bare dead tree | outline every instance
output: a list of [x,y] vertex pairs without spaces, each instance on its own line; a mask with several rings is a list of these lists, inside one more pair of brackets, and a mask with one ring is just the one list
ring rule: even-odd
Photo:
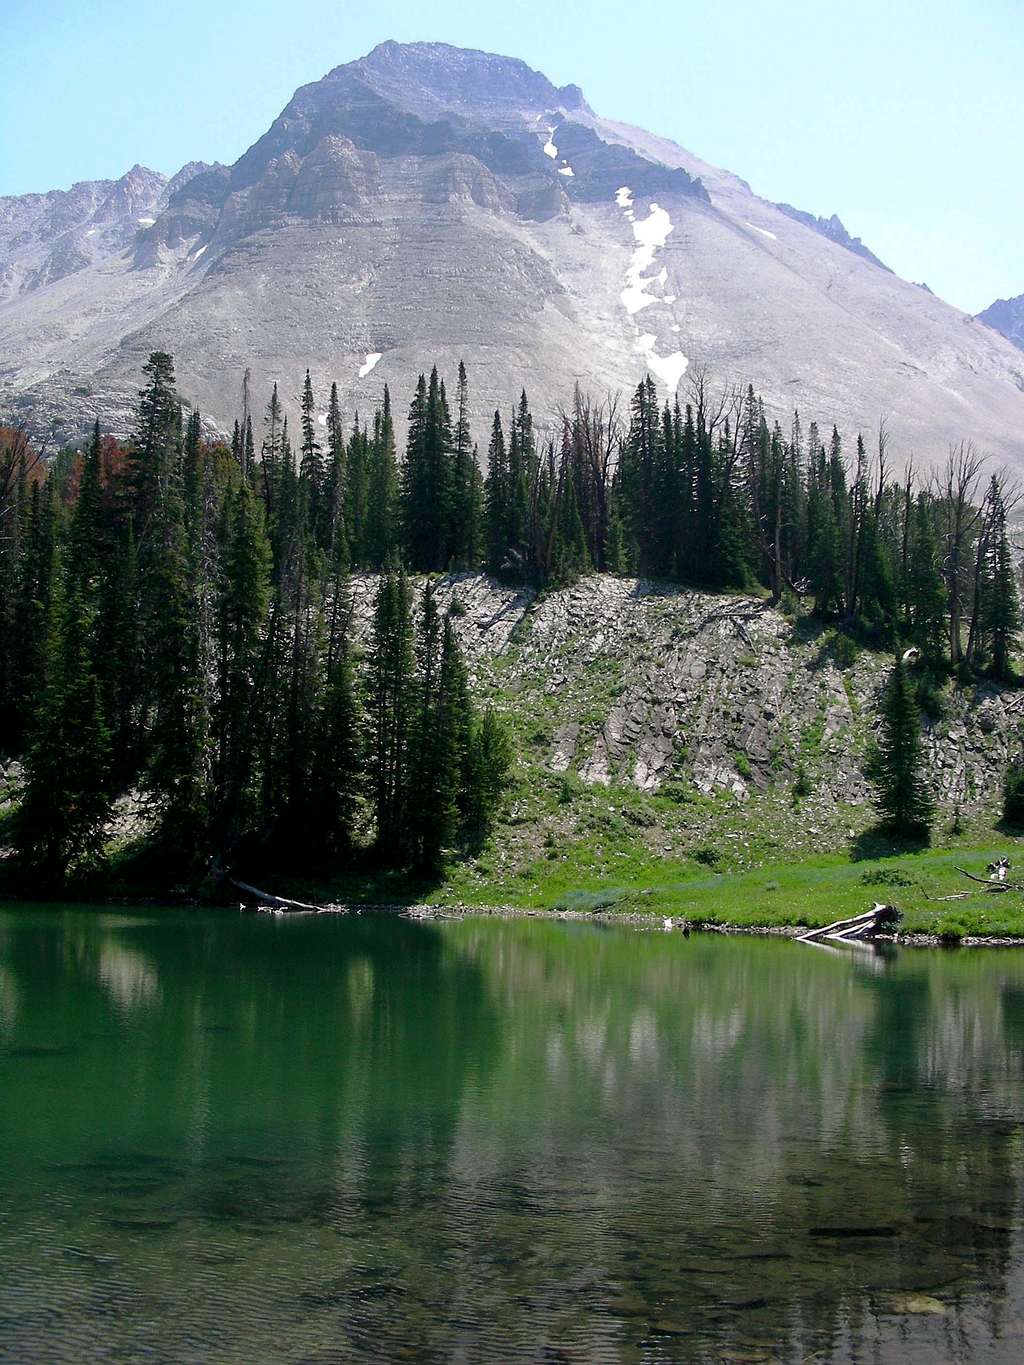
[[963,582],[971,537],[978,530],[982,516],[978,495],[979,480],[984,460],[971,441],[962,441],[957,445],[951,446],[945,467],[933,477],[934,495],[943,503],[946,515],[945,549],[943,563],[949,610],[950,661],[955,665],[963,659],[962,629],[963,613]]
[[903,493],[903,519],[901,539],[901,581],[904,587],[903,612],[904,621],[908,623],[910,616],[909,589],[909,565],[911,532],[916,480],[915,458],[912,452],[904,468]]

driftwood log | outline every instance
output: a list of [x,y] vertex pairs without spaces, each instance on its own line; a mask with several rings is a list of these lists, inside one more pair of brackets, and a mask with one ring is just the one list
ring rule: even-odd
[[824,927],[810,930],[799,936],[796,941],[814,944],[829,941],[844,943],[855,942],[870,938],[881,931],[895,927],[901,915],[894,907],[876,902],[872,909],[859,915],[838,920]]
[[262,908],[280,913],[322,913],[335,908],[312,904],[273,895],[235,878],[228,878],[230,884],[248,895]]

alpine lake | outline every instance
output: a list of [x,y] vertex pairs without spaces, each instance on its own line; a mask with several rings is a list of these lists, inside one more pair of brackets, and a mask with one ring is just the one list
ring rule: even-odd
[[669,933],[548,920],[459,919],[422,922],[386,915],[265,916],[225,911],[0,905],[0,1361],[26,1363],[447,1361],[1018,1362],[1024,1359],[1024,951],[822,950],[784,940]]

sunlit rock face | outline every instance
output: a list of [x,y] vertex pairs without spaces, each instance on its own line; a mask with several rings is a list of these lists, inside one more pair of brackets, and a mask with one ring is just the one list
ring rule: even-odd
[[467,363],[476,433],[525,386],[539,420],[552,417],[578,384],[596,393],[627,392],[649,371],[665,398],[685,400],[695,372],[723,386],[754,383],[786,430],[794,408],[804,420],[870,434],[886,418],[893,461],[914,452],[919,466],[942,459],[950,442],[969,437],[1001,459],[1020,463],[1024,410],[1024,357],[997,331],[894,275],[840,221],[769,203],[736,176],[708,165],[670,141],[595,115],[576,85],[559,87],[519,60],[437,44],[386,44],[298,90],[272,126],[230,167],[191,163],[170,180],[137,166],[119,180],[0,201],[0,403],[74,438],[98,420],[111,431],[125,431],[147,353],[160,348],[174,353],[182,396],[225,432],[239,413],[244,372],[257,405],[276,382],[287,407],[293,407],[308,366],[323,404],[334,380],[348,416],[373,410],[387,382],[400,412],[424,367],[453,376],[461,358]]

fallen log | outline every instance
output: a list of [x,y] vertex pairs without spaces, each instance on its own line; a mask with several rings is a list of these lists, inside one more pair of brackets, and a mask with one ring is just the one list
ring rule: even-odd
[[1004,880],[995,880],[977,877],[961,867],[954,867],[957,871],[972,881],[980,884],[985,887],[987,891],[998,893],[1009,891],[1022,892],[1024,888],[1021,884],[1011,883]]
[[899,912],[894,907],[876,902],[871,910],[854,916],[843,918],[823,927],[809,930],[798,936],[796,941],[814,944],[827,940],[849,943],[872,937],[884,929],[895,927],[899,920]]
[[251,885],[234,878],[229,878],[230,884],[247,894],[254,899],[263,907],[280,912],[292,912],[321,913],[327,911],[328,907],[306,903],[291,899],[273,895]]

